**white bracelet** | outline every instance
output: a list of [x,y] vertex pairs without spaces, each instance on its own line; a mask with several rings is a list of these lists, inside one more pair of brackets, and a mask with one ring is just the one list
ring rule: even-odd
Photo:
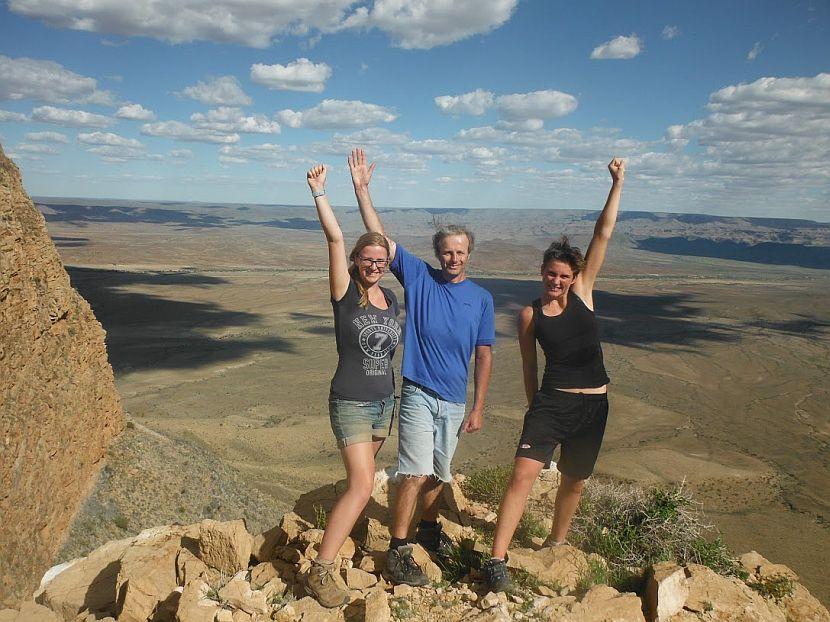
[[326,193],[325,188],[324,190],[318,191],[312,191],[312,196],[313,198],[317,198],[325,195]]

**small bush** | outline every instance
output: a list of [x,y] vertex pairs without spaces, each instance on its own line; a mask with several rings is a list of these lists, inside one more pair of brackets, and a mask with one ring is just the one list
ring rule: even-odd
[[447,557],[442,556],[438,558],[438,564],[442,571],[443,578],[450,583],[456,583],[473,569],[480,569],[484,560],[484,554],[475,550],[475,541],[467,539],[465,539],[460,542],[454,542],[450,553]]
[[394,597],[389,600],[391,613],[393,618],[398,620],[402,620],[410,618],[414,616],[415,612],[410,602],[404,598],[398,597]]
[[499,465],[476,471],[470,474],[462,485],[463,492],[470,500],[486,504],[492,508],[497,508],[506,489],[512,472],[512,467],[508,465]]
[[315,528],[324,530],[327,525],[327,512],[322,506],[314,504],[313,509],[315,518],[314,521]]
[[127,530],[129,526],[128,519],[122,515],[118,515],[112,520],[115,526],[123,530]]
[[527,547],[531,547],[533,537],[547,538],[548,532],[540,520],[531,513],[525,512],[521,518],[514,535],[513,540],[522,546]]
[[790,578],[784,575],[779,574],[766,577],[761,577],[756,581],[748,582],[747,585],[765,598],[774,600],[777,604],[784,598],[792,595],[794,591],[794,583]]

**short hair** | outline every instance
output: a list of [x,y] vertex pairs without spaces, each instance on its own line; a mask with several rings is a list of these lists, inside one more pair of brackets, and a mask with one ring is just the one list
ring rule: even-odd
[[563,235],[559,241],[551,243],[543,256],[541,267],[542,271],[552,261],[560,261],[568,264],[576,275],[579,272],[584,268],[585,260],[581,250],[577,247],[571,245],[568,237]]
[[436,257],[440,257],[441,245],[444,239],[450,236],[461,235],[467,236],[468,244],[468,254],[472,253],[474,246],[474,236],[472,232],[462,225],[451,224],[447,225],[441,225],[439,229],[434,233],[432,240],[433,247]]

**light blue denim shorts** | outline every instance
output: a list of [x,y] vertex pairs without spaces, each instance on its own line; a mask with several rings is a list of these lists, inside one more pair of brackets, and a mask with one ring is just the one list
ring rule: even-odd
[[356,401],[337,398],[330,395],[329,404],[330,423],[339,448],[358,443],[367,442],[388,437],[392,422],[395,404],[394,394],[390,394],[387,398],[377,401]]
[[399,439],[399,459],[398,472],[403,475],[432,475],[444,482],[452,481],[450,465],[457,445],[461,427],[465,417],[465,404],[445,401],[434,392],[404,379],[402,387],[398,429]]

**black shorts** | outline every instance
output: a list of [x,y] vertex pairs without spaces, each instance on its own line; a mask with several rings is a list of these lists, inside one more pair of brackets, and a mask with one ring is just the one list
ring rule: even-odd
[[592,474],[602,442],[608,414],[607,394],[591,394],[556,391],[545,393],[538,391],[535,396],[530,408],[526,414],[516,456],[533,459],[543,463],[549,468],[555,448],[561,444],[561,455],[557,467],[560,472],[576,479],[585,479]]

